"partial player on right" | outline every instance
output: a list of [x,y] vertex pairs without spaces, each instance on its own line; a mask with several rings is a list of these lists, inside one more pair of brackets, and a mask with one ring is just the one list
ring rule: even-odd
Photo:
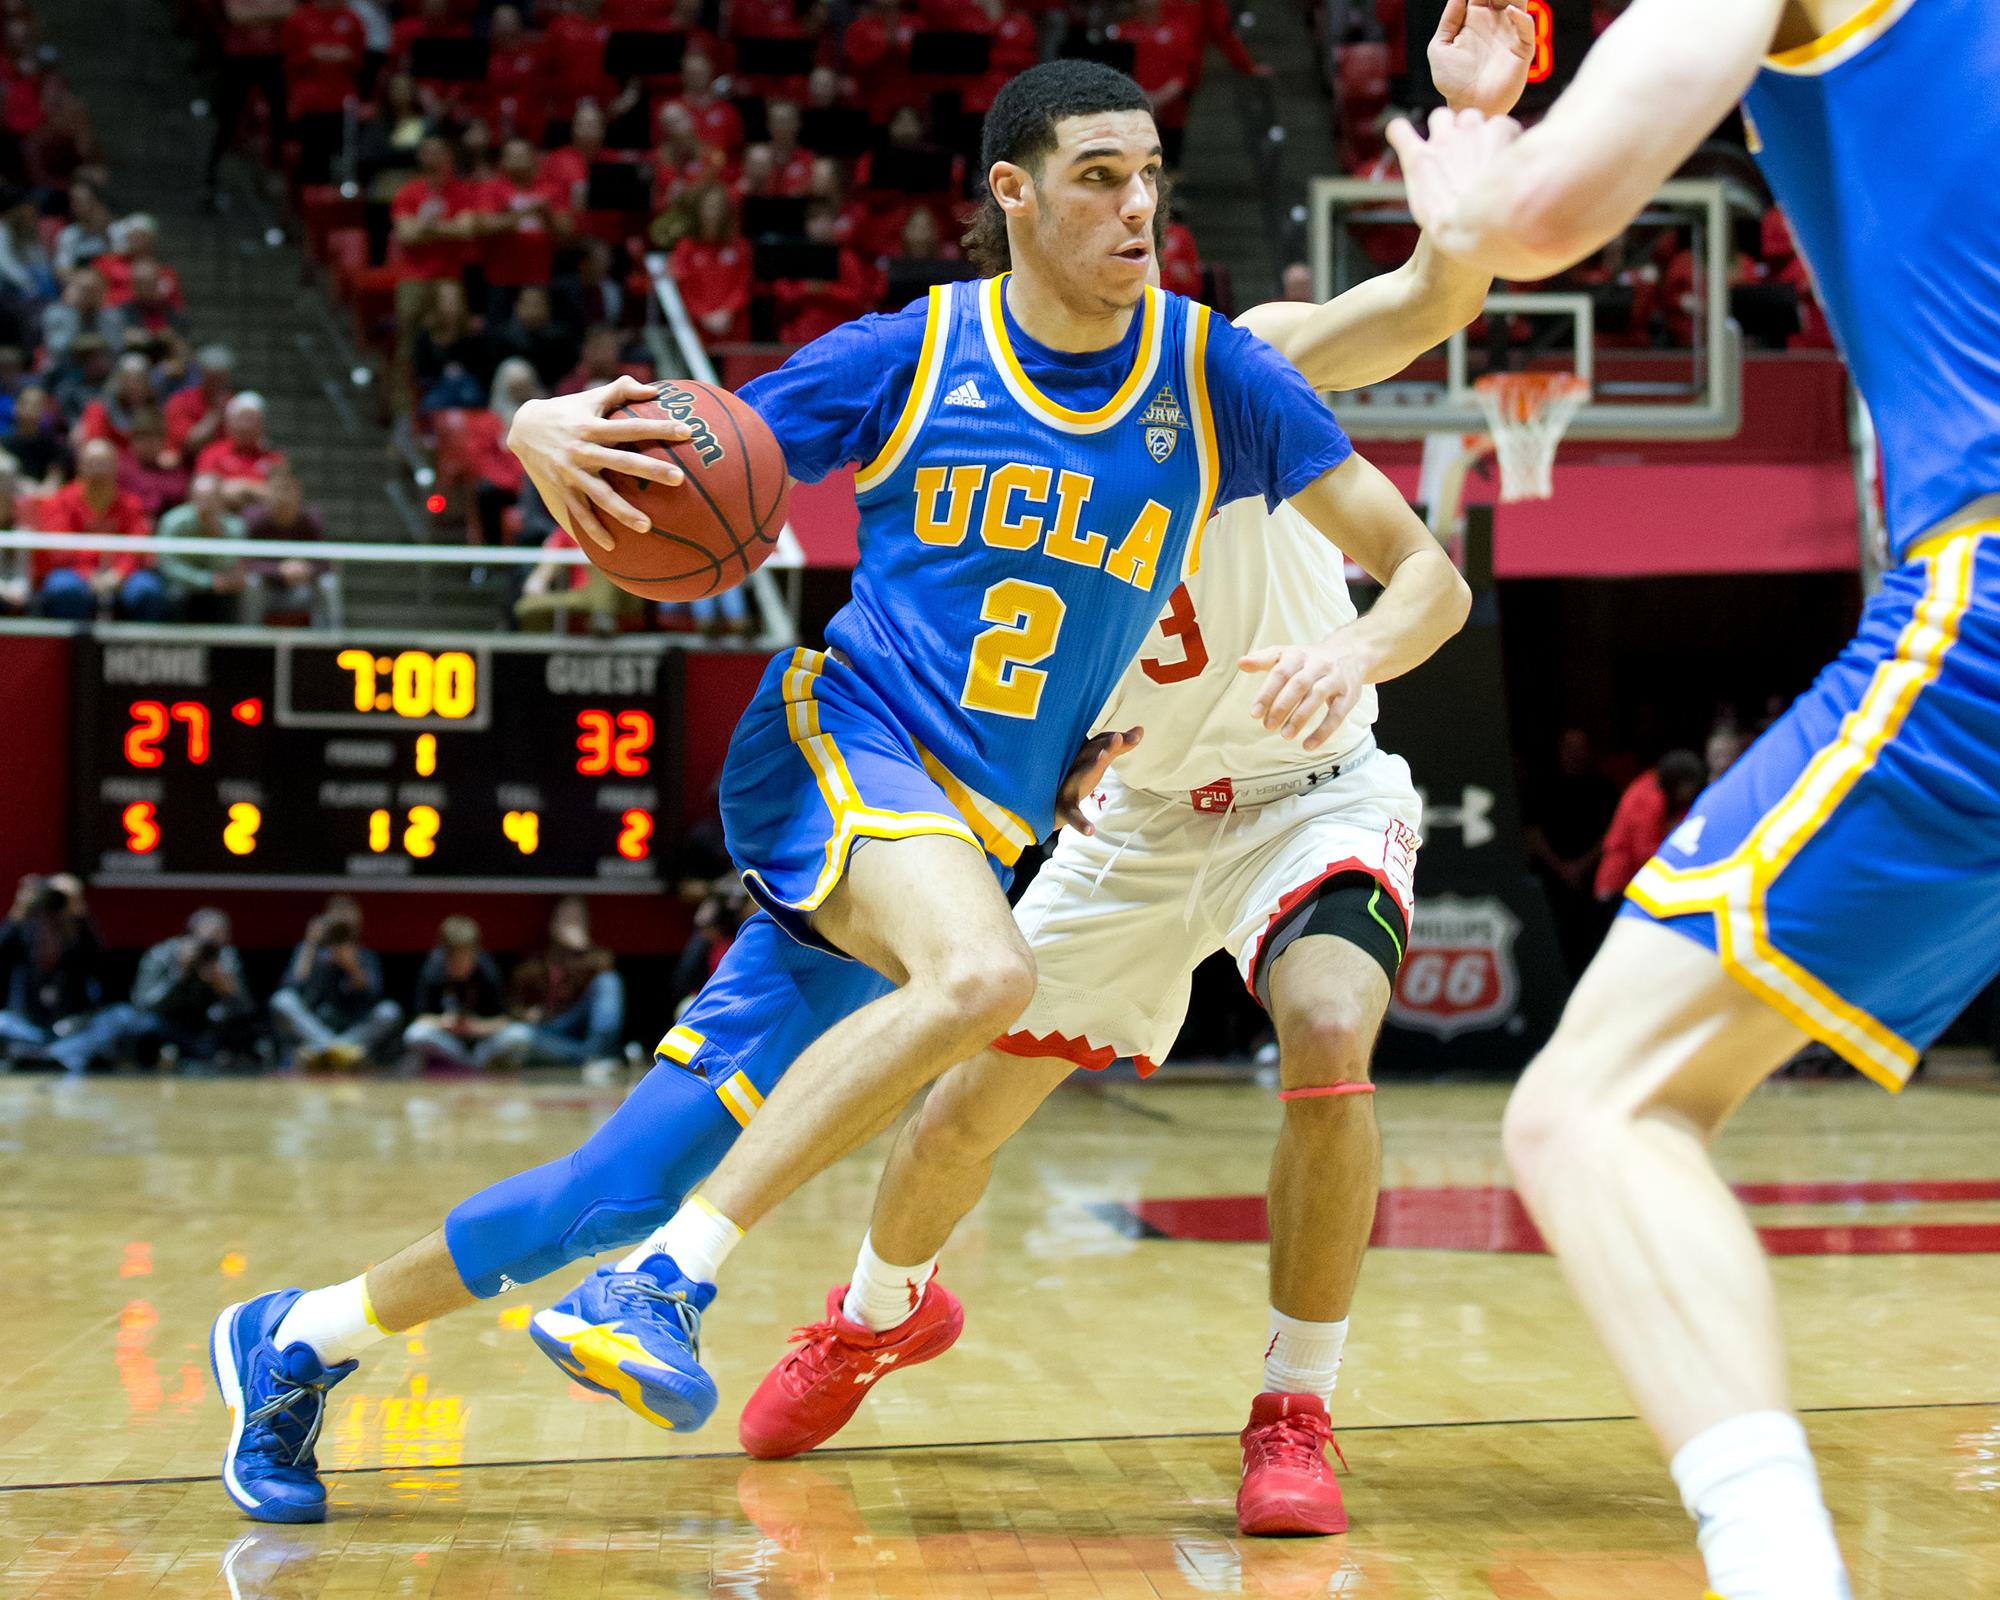
[[2000,129],[2000,15],[1988,0],[1634,0],[1538,128],[1439,113],[1427,143],[1405,124],[1393,130],[1418,220],[1445,251],[1511,279],[1537,279],[1586,257],[1621,229],[1741,96],[1757,156],[1791,225],[1881,443],[1892,566],[1867,604],[1857,638],[1697,806],[1633,883],[1623,914],[1508,1108],[1505,1143],[1523,1194],[1667,1454],[1719,1600],[1848,1600],[1849,1586],[1803,1429],[1793,1414],[1775,1293],[1753,1230],[1705,1150],[1744,1097],[1809,1039],[1819,1039],[1887,1089],[1900,1089],[1940,1030],[2000,971],[2000,193],[1992,173]]

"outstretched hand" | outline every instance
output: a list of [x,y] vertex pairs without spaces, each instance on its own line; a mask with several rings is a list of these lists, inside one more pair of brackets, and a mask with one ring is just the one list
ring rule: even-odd
[[1474,110],[1491,117],[1511,113],[1524,89],[1536,49],[1536,27],[1530,13],[1511,0],[1449,0],[1426,52],[1434,84],[1452,110]]
[[1509,148],[1522,134],[1521,126],[1509,117],[1486,117],[1474,110],[1452,111],[1440,108],[1430,115],[1428,141],[1405,119],[1395,119],[1386,133],[1399,158],[1412,216],[1434,246],[1450,256],[1476,259],[1488,241],[1489,230],[1501,222],[1491,203]]
[[623,376],[606,385],[569,395],[525,402],[516,413],[507,438],[508,448],[519,458],[553,519],[581,543],[586,537],[607,551],[616,545],[610,524],[622,524],[640,533],[651,527],[650,519],[617,493],[602,474],[612,470],[668,486],[680,485],[684,476],[680,468],[659,457],[617,447],[655,442],[680,443],[692,437],[687,423],[665,419],[617,418],[611,415],[621,407],[657,398],[656,386]]
[[1353,708],[1368,681],[1360,657],[1337,636],[1321,643],[1268,648],[1240,657],[1238,665],[1242,672],[1267,674],[1249,714],[1267,730],[1289,740],[1302,738],[1301,748],[1310,752],[1323,747]]
[[1095,833],[1094,825],[1083,811],[1083,803],[1091,795],[1114,762],[1137,747],[1143,738],[1143,727],[1135,727],[1128,730],[1107,732],[1093,737],[1084,744],[1073,761],[1061,787],[1057,807],[1057,827],[1071,827],[1088,837]]

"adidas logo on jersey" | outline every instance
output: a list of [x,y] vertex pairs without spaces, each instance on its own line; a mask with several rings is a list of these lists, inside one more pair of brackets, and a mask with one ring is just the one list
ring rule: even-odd
[[986,404],[973,379],[967,379],[948,393],[944,399],[944,404],[976,408],[984,408]]

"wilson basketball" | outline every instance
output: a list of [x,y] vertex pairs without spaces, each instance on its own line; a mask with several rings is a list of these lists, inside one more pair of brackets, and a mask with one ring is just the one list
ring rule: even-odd
[[684,601],[714,595],[742,583],[772,553],[785,520],[788,480],[781,448],[767,425],[750,406],[725,389],[695,381],[667,380],[659,383],[657,400],[622,407],[612,415],[622,419],[666,418],[687,423],[694,432],[689,441],[620,446],[674,462],[687,474],[682,485],[669,487],[616,472],[605,475],[612,488],[651,519],[652,528],[642,534],[606,519],[617,545],[608,551],[588,539],[579,541],[601,572],[627,591],[653,600]]

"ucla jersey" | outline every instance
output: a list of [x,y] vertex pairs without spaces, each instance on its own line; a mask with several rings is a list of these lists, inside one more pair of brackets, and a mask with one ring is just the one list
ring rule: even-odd
[[1993,153],[2000,141],[2000,17],[1989,0],[1873,0],[1840,29],[1770,60],[1745,100],[1758,157],[1801,247],[1845,359],[1870,409],[1882,448],[1889,537],[1899,557],[1918,535],[2000,489],[2000,195],[1993,176]]
[[904,409],[880,451],[856,476],[861,555],[851,602],[828,627],[828,640],[913,738],[929,769],[961,809],[984,800],[1021,844],[1050,832],[1060,780],[1169,595],[1190,569],[1221,476],[1206,375],[1208,308],[1157,289],[1145,295],[1131,368],[1109,399],[1093,412],[1072,411],[1038,391],[1015,354],[1002,304],[1006,277],[933,289],[918,368]]

